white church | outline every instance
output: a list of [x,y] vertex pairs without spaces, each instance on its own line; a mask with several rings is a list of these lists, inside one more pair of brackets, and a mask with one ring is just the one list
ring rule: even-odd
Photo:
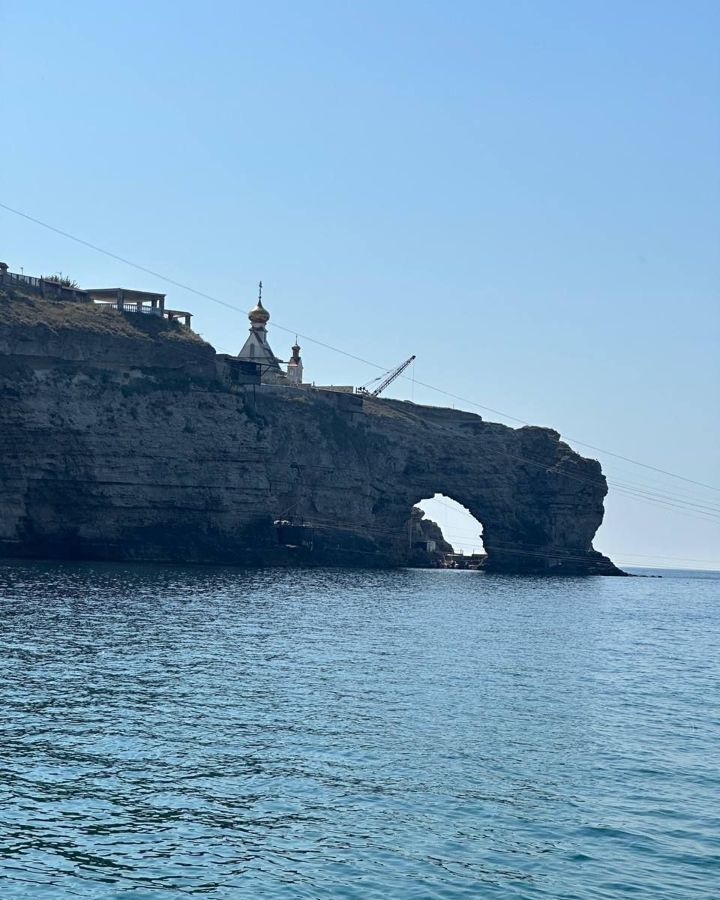
[[[258,303],[248,313],[250,324],[249,334],[239,354],[237,359],[258,364],[261,370],[261,381],[267,383],[281,383],[299,386],[302,384],[303,366],[298,343],[293,344],[291,357],[286,364],[275,356],[269,344],[267,334],[267,324],[271,316],[262,303],[262,282],[259,282]],[[281,369],[285,364],[286,370]]]

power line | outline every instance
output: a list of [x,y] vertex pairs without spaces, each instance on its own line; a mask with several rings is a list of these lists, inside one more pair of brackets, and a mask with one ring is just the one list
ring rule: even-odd
[[720,564],[718,560],[691,558],[686,558],[670,556],[650,554],[620,554],[620,558],[629,559],[658,559],[675,561],[690,562],[709,563],[717,565]]
[[[705,521],[716,521],[720,515],[720,508],[697,503],[688,499],[647,490],[643,487],[623,482],[615,482],[609,479],[592,478],[551,467],[548,461],[526,455],[516,454],[504,449],[491,448],[485,447],[485,453],[504,460],[511,459],[540,468],[547,473],[578,482],[579,483],[605,487],[605,481],[617,491],[629,497],[679,510],[685,515]],[[316,468],[311,465],[306,465],[302,468]],[[372,398],[366,397],[365,401],[372,402]],[[386,401],[376,400],[379,404]]]
[[688,504],[720,513],[720,506],[710,505],[700,502],[699,498],[686,494],[671,493],[661,490],[657,487],[635,482],[629,482],[617,480],[611,474],[605,473],[609,485],[624,487],[642,491],[648,495],[655,496]]
[[[684,511],[688,515],[695,513],[694,517],[713,521],[720,520],[720,510],[714,507],[708,507],[704,509],[697,509],[690,505],[689,501],[676,501],[671,498],[667,498],[660,494],[653,496],[644,490],[606,480],[608,484],[620,493],[641,500],[662,505]],[[503,451],[503,456],[528,464],[537,466],[548,472],[548,462],[531,457]],[[603,483],[598,479],[593,479],[560,470],[554,470],[554,474],[579,482],[596,486]]]
[[[588,556],[579,551],[551,545],[540,547],[520,542],[510,542],[494,540],[490,548],[496,551],[534,558],[553,558],[570,561],[587,561]],[[406,523],[396,527],[381,527],[370,525],[358,526],[357,522],[353,522],[340,519],[321,519],[310,516],[304,518],[309,527],[329,528],[356,533],[359,531],[365,534],[404,539],[407,527]],[[444,538],[453,537],[457,544],[476,545],[479,537],[482,541],[482,534],[471,536],[453,531],[442,531]],[[438,498],[428,498],[453,512],[462,514],[469,518],[482,530],[483,525],[465,508],[456,509]],[[664,559],[689,562],[705,562],[716,563],[716,560],[694,560],[690,558],[683,558],[654,555],[646,558]],[[643,558],[643,554],[621,554],[620,558]]]
[[[0,207],[31,222],[131,267],[240,314],[246,313],[241,308],[105,249],[0,202]],[[649,490],[619,481],[612,486],[627,495],[653,502],[687,513],[688,506],[701,516],[714,520],[718,508]],[[565,435],[565,439],[637,466],[711,490],[720,491],[720,488],[697,481]],[[413,373],[412,382],[435,392],[526,426],[531,424],[523,419],[415,379]],[[274,323],[279,330],[296,334],[303,339],[366,365],[385,371],[385,367],[310,336]],[[585,560],[586,556],[571,556],[565,548],[521,549],[516,545],[508,545],[506,552],[529,556],[546,556],[554,551],[559,554],[559,558]],[[547,470],[547,462],[506,453],[509,457],[541,466]],[[709,560],[695,560],[687,558],[652,556],[647,558],[697,562],[714,562]],[[566,472],[559,472],[563,476],[596,484],[596,480],[574,476]],[[366,528],[365,531],[393,535],[395,531]],[[630,555],[624,558],[641,558],[642,554]],[[330,527],[343,528],[339,523],[333,523]],[[469,512],[463,511],[469,517],[478,523]],[[442,504],[455,512],[453,508]]]
[[[630,463],[701,487],[720,492],[720,487],[713,486],[669,471],[596,446],[567,435],[560,434],[566,440]],[[490,407],[485,406],[469,399],[415,379],[415,384],[420,385],[441,394],[483,410],[488,410],[507,419],[532,427],[531,423],[517,417]]]
[[[552,558],[564,561],[587,562],[593,551],[586,552],[552,546],[548,547],[534,547],[526,544],[494,541],[490,547],[497,552],[532,558]],[[379,528],[375,526],[359,526],[354,522],[341,520],[315,519],[310,518],[304,525],[309,528],[317,528],[351,532],[357,535],[359,532],[370,535],[377,535],[385,538],[390,537],[405,540],[407,524],[396,528]],[[718,563],[715,560],[684,558],[655,555],[650,556],[641,554],[620,554],[617,558],[633,559],[638,558],[649,558],[676,561]],[[456,542],[472,545],[476,542],[462,538]],[[357,552],[372,554],[380,551],[366,551],[358,550]],[[446,536],[453,536],[459,533],[448,532]]]
[[[246,311],[235,305],[185,284],[147,267],[119,255],[1,202],[0,207],[33,223],[115,260],[226,308],[244,315]],[[675,479],[711,490],[720,492],[720,487],[710,485],[602,448],[575,438],[562,435],[566,440]],[[413,378],[414,383],[435,392],[526,426],[532,424],[520,418]],[[386,367],[312,337],[274,322],[273,326],[285,332],[298,335],[302,339],[340,354],[369,366],[386,371]],[[400,376],[407,379],[411,376]]]
[[[627,554],[620,554],[614,558],[635,559],[657,559],[687,562],[707,563],[718,564],[718,559],[696,558],[689,558],[652,554]],[[482,523],[477,520],[470,512],[459,504],[457,509],[436,496],[432,498],[428,498],[428,502],[432,502],[442,506],[457,515],[463,515],[468,518],[477,526],[482,530]],[[463,533],[454,531],[450,531],[443,528],[442,530],[443,536],[450,536],[460,540],[466,544],[475,543],[468,532]]]
[[[671,498],[666,498],[662,495],[652,496],[643,491],[608,481],[615,491],[632,498],[674,509],[683,515],[703,521],[720,521],[720,511],[715,512],[715,508],[697,509],[681,500],[676,501]],[[548,473],[583,484],[588,484],[595,487],[605,485],[604,481],[585,477],[562,470],[550,470],[548,461],[512,453],[506,450],[486,447],[485,454],[503,460],[512,459],[527,465],[533,465]],[[300,467],[304,470],[313,469],[338,471],[338,466],[304,464]],[[288,488],[292,488],[292,484],[288,482]]]

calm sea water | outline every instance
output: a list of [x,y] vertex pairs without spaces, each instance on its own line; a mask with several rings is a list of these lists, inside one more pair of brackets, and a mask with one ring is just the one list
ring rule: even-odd
[[0,697],[0,897],[5,900],[237,898],[476,898],[716,898],[720,896],[720,579],[708,573],[651,579],[514,579],[464,572],[245,571],[196,568],[0,564]]

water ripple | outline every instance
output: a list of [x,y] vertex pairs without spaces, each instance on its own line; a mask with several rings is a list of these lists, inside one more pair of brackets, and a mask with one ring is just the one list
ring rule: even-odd
[[537,898],[602,900],[628,895],[640,900],[714,898],[720,878],[719,690],[720,581],[716,578],[512,580],[467,572],[254,571],[89,565],[0,564],[0,611],[4,630],[0,658],[0,897],[9,900],[232,898]]

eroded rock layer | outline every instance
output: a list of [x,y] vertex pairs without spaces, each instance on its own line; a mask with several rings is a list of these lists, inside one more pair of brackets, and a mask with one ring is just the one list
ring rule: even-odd
[[114,311],[49,304],[51,316],[38,300],[0,295],[0,554],[17,556],[292,565],[403,565],[409,558],[408,522],[413,505],[437,492],[455,499],[482,523],[488,571],[566,574],[621,574],[608,559],[592,549],[592,540],[602,520],[606,483],[598,462],[580,457],[552,430],[538,427],[510,428],[462,411],[315,390],[275,386],[231,386],[219,374],[213,349],[177,324]]

